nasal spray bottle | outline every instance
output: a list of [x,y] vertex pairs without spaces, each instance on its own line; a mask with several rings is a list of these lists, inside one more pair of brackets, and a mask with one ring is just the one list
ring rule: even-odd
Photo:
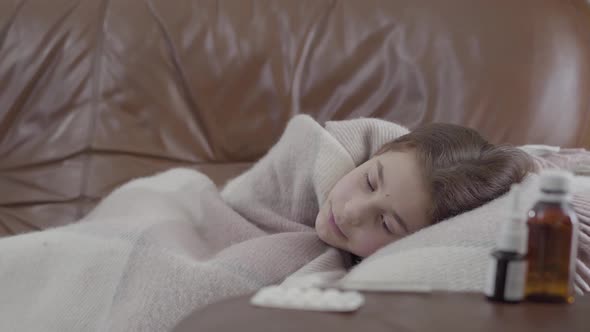
[[515,184],[511,187],[512,207],[509,217],[502,223],[496,246],[492,253],[488,268],[488,273],[484,292],[488,300],[511,303],[517,303],[523,300],[524,296],[525,281],[527,266],[526,256],[528,235],[528,229],[524,215],[521,215],[519,208],[519,186]]

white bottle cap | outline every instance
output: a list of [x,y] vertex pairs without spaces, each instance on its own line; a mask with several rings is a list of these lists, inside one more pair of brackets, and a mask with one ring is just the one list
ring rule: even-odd
[[528,242],[528,228],[526,224],[524,216],[520,212],[520,198],[519,187],[516,183],[511,186],[512,206],[509,218],[502,224],[496,249],[509,252],[516,252],[520,254],[525,254]]
[[569,193],[573,176],[570,172],[562,170],[543,170],[540,174],[540,189],[545,191],[558,192]]

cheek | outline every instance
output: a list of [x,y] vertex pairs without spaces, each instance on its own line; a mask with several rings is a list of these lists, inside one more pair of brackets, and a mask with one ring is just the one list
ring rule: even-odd
[[354,241],[351,245],[351,251],[357,255],[362,257],[366,257],[372,254],[384,246],[393,241],[390,238],[384,235],[372,232],[363,232],[359,230],[359,231],[354,238]]
[[329,199],[336,202],[334,204],[342,204],[349,200],[348,199],[357,189],[357,185],[354,181],[354,178],[349,174],[338,181],[333,188],[329,195]]

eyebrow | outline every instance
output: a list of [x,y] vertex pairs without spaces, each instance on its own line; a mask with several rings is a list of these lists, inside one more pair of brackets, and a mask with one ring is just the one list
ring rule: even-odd
[[[378,160],[375,162],[377,163],[377,167],[378,179],[381,186],[382,188],[384,185],[383,166],[381,162]],[[405,222],[396,211],[392,208],[394,218],[395,218],[398,223],[399,223],[406,233],[410,233],[406,223]]]

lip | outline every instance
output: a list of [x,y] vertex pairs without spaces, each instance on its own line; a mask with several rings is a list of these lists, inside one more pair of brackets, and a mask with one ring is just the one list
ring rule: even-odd
[[331,208],[330,207],[330,211],[328,221],[335,233],[340,237],[347,239],[347,237],[341,229],[337,223]]

